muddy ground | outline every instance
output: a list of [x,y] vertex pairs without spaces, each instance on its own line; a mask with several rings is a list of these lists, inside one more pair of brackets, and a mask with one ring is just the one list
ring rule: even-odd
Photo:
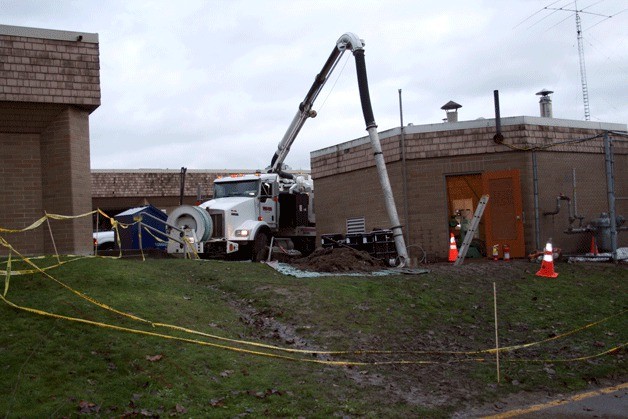
[[366,252],[356,250],[348,247],[333,248],[320,248],[308,256],[303,258],[291,260],[290,264],[301,270],[317,272],[338,273],[359,272],[364,273],[376,271],[384,269],[386,265],[383,261],[372,257]]
[[[477,370],[472,362],[448,364],[448,359],[432,356],[432,360],[444,362],[424,365],[390,365],[383,369],[358,366],[344,367],[345,375],[359,387],[370,388],[374,403],[396,402],[435,408],[456,406],[457,416],[498,413],[505,410],[537,401],[552,396],[551,391],[516,393],[507,397],[502,397],[500,402],[491,402],[478,408],[482,403],[478,398],[499,394],[500,386],[496,383],[478,387]],[[405,336],[390,336],[385,333],[374,335],[355,334],[355,329],[339,327],[338,333],[353,334],[354,341],[364,347],[384,347],[397,351],[428,351],[443,348],[453,351],[466,351],[478,347],[479,341],[487,338],[472,326],[467,330],[444,324],[438,329],[417,335],[417,329],[408,329]],[[540,264],[523,260],[515,260],[510,262],[469,259],[461,266],[454,267],[452,263],[437,263],[419,266],[427,269],[445,283],[452,283],[452,291],[461,283],[486,287],[489,282],[497,282],[503,292],[507,292],[507,284],[528,280],[540,268]],[[300,332],[304,326],[284,321],[281,314],[269,309],[258,311],[253,305],[242,302],[236,307],[242,314],[242,321],[256,329],[259,338],[301,349],[324,350],[329,348],[316,346]],[[366,273],[387,268],[383,262],[372,258],[366,253],[347,248],[334,249],[319,249],[308,257],[291,261],[292,265],[300,269],[322,272],[359,272]],[[302,295],[303,290],[281,289],[282,298],[307,300],[307,296]],[[399,355],[372,355],[359,358],[366,361],[385,361],[398,359]],[[520,383],[509,377],[504,377],[508,385],[517,387]],[[599,386],[609,383],[593,379],[590,385]],[[513,325],[513,329],[526,329],[525,324]],[[356,310],[369,310],[368,306],[356,306]],[[332,356],[318,356],[325,359],[336,359]],[[584,269],[598,270],[598,265]],[[548,367],[547,374],[553,374],[552,368]]]

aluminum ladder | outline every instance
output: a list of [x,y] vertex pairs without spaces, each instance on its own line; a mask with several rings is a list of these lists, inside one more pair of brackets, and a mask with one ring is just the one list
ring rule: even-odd
[[483,195],[480,199],[472,220],[469,229],[468,229],[462,244],[459,250],[457,259],[454,263],[454,267],[462,264],[465,257],[472,241],[486,206],[489,199],[489,195]]

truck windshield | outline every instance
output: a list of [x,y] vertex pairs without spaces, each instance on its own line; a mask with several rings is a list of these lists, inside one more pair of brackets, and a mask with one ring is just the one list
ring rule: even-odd
[[246,181],[240,181],[220,183],[214,183],[214,198],[235,197],[254,197],[258,195],[259,187],[259,180],[250,180]]

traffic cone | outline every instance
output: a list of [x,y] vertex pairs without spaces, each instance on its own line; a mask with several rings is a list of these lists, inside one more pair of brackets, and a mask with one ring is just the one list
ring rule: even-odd
[[450,237],[449,254],[448,261],[451,262],[455,262],[458,256],[458,250],[456,244],[455,238],[453,233],[450,233]]
[[591,240],[590,253],[594,255],[598,255],[599,253],[596,242],[595,237],[596,236],[592,236]]
[[551,241],[548,241],[545,248],[541,268],[536,274],[536,276],[543,277],[551,278],[555,278],[559,275],[554,271],[553,254],[553,250]]

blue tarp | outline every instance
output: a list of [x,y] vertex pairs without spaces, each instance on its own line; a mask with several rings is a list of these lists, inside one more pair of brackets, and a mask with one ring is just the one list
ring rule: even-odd
[[[139,234],[140,224],[135,221],[136,217],[142,216],[142,214],[147,214],[165,222],[168,216],[158,208],[148,204],[147,206],[132,208],[116,215],[114,219],[120,223],[131,225],[127,228],[118,228],[122,250],[136,250],[140,249]],[[142,228],[141,235],[142,243],[142,249],[160,249],[165,250],[167,246],[166,236],[153,231],[149,232]],[[165,233],[165,224],[146,216],[142,218],[142,223],[160,231]],[[158,239],[164,240],[162,243]]]

